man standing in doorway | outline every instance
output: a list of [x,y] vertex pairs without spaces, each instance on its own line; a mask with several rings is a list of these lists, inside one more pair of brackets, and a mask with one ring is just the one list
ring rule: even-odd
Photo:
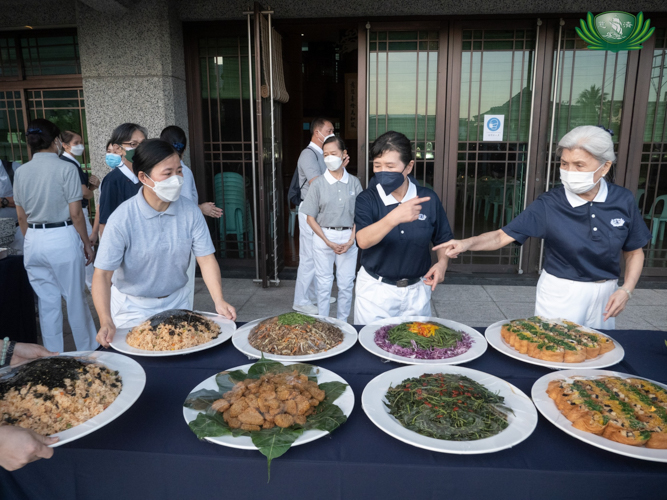
[[[293,306],[294,310],[309,314],[317,314],[318,310],[317,303],[315,272],[312,244],[313,232],[307,222],[307,216],[299,211],[299,262]],[[311,142],[301,153],[298,162],[299,185],[301,186],[301,201],[305,200],[310,184],[319,176],[324,174],[327,166],[324,162],[322,146],[327,137],[333,136],[334,128],[332,123],[324,118],[315,118],[310,125],[311,137]],[[333,303],[336,298],[330,299]]]

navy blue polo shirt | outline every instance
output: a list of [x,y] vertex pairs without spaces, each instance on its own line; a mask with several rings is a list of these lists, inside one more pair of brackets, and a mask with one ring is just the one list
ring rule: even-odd
[[[77,168],[80,180],[82,185],[88,186],[89,180],[89,176],[84,172],[79,163],[64,155],[60,155],[60,159],[68,162],[73,164]],[[84,197],[81,202],[83,208],[87,208],[90,202]]]
[[106,224],[109,217],[122,203],[136,195],[141,187],[141,182],[135,183],[127,177],[119,167],[114,169],[104,177],[100,190],[100,209],[99,224]]
[[[445,211],[437,195],[430,189],[418,186],[411,182],[403,201],[407,201],[415,197],[430,197],[429,201],[423,204],[419,219],[408,223],[400,224],[392,229],[379,243],[370,248],[361,250],[361,264],[365,269],[390,280],[412,279],[424,276],[431,266],[430,242],[435,245],[451,240],[453,236]],[[357,232],[379,221],[399,205],[391,194],[387,195],[378,184],[358,194],[355,209],[355,223]]]
[[560,278],[576,281],[589,282],[619,278],[621,251],[631,251],[644,247],[651,238],[651,234],[643,220],[632,193],[625,188],[606,182],[602,178],[600,189],[594,200],[590,202],[568,192],[561,186],[543,194],[506,226],[501,229],[522,245],[530,236],[544,239],[544,268],[548,273]]

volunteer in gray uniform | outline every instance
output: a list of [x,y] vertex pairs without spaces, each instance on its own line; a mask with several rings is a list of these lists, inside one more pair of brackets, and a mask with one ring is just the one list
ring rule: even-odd
[[120,205],[109,217],[95,263],[93,282],[93,297],[101,326],[97,336],[99,342],[106,347],[113,339],[116,329],[135,326],[148,317],[161,311],[188,307],[187,270],[192,252],[196,256],[203,278],[215,305],[216,312],[232,320],[236,319],[235,309],[223,299],[220,270],[214,254],[215,250],[204,217],[196,204],[180,195],[183,179],[179,156],[170,144],[158,139],[143,141],[137,148],[133,160],[133,167],[143,185],[135,196]]
[[[35,119],[28,125],[27,140],[34,157],[15,172],[14,199],[21,229],[25,237],[24,252],[24,264],[31,284],[38,297],[40,323],[44,347],[52,351],[63,352],[63,325],[61,295],[66,299],[68,317],[77,350],[92,350],[98,347],[95,341],[95,326],[84,293],[84,266],[92,262],[93,252],[88,236],[81,205],[82,191],[78,172],[71,164],[58,158],[58,152],[62,147],[57,126],[45,119]],[[81,258],[82,252],[86,258],[85,262]]]
[[[312,243],[313,239],[313,232],[307,221],[307,216],[299,210],[299,263],[293,305],[293,309],[300,312],[311,314],[316,314],[318,310],[316,305],[317,299]],[[298,162],[299,184],[301,188],[302,205],[306,198],[310,185],[318,177],[324,174],[326,167],[324,162],[322,146],[325,140],[333,136],[334,128],[331,122],[323,118],[316,118],[311,124],[310,128],[311,134],[311,142],[301,153]],[[336,301],[332,297],[331,302]]]
[[318,315],[329,316],[331,291],[334,277],[333,272],[335,262],[338,291],[337,318],[347,322],[351,307],[357,258],[357,247],[355,243],[355,231],[354,222],[356,198],[363,190],[358,179],[348,173],[342,165],[347,152],[343,140],[337,137],[331,137],[323,145],[324,159],[327,169],[323,176],[316,178],[309,189],[307,197],[299,210],[307,216],[308,223],[314,232],[313,243],[313,256],[317,285]]
[[[60,136],[63,146],[63,151],[60,157],[62,160],[70,162],[77,170],[81,181],[83,198],[82,201],[82,208],[89,238],[93,233],[93,229],[90,223],[89,208],[89,200],[94,199],[94,191],[99,187],[100,183],[99,179],[94,175],[88,175],[84,171],[76,157],[83,155],[85,148],[82,137],[75,132],[69,131],[63,131]],[[86,266],[85,273],[85,281],[89,291],[92,286],[92,278],[94,270],[93,264]]]

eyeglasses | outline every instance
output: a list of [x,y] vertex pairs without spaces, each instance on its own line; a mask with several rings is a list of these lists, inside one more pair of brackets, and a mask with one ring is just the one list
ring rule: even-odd
[[132,148],[137,148],[140,143],[141,142],[133,141],[131,142],[123,142],[122,145],[128,145]]

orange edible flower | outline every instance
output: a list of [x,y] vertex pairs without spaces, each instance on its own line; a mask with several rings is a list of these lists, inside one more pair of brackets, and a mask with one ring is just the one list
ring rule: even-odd
[[423,337],[429,337],[434,336],[436,331],[439,327],[435,325],[424,323],[416,322],[410,324],[408,328],[409,331]]

